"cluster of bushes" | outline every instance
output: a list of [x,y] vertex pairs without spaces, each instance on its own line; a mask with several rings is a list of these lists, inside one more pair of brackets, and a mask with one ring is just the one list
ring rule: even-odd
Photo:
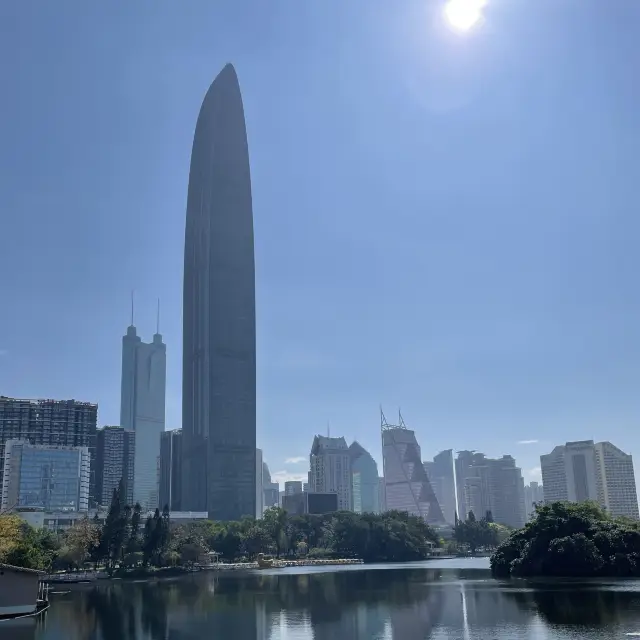
[[640,576],[640,522],[622,518],[613,518],[604,512],[597,504],[590,502],[576,504],[557,502],[549,505],[537,507],[534,518],[523,528],[513,533],[496,551],[491,559],[491,568],[496,577],[518,576],[522,577],[541,576],[585,577],[608,576]]

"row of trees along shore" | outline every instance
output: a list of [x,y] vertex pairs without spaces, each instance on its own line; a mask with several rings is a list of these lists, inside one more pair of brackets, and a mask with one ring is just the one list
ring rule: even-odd
[[114,493],[104,524],[95,517],[81,519],[65,533],[57,535],[43,529],[36,530],[15,515],[0,515],[0,562],[44,570],[81,569],[89,566],[102,568],[111,573],[132,569],[149,570],[155,568],[183,566],[199,562],[207,553],[214,551],[226,562],[252,560],[261,552],[279,557],[343,558],[360,558],[366,562],[393,562],[421,560],[429,556],[430,546],[440,544],[436,533],[418,517],[393,511],[378,515],[337,512],[324,515],[291,515],[279,508],[268,509],[261,520],[248,517],[236,522],[197,521],[172,527],[167,508],[144,520],[140,505],[126,506],[122,497],[124,493],[122,484]]
[[558,502],[537,507],[533,519],[522,528],[512,533],[509,538],[500,545],[491,558],[491,569],[495,577],[534,577],[539,576],[574,577],[640,577],[640,522],[631,519],[611,517],[594,502],[573,503]]

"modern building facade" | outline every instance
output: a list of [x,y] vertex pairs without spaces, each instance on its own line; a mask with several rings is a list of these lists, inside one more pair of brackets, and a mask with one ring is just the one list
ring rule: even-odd
[[414,431],[407,429],[401,417],[399,425],[393,426],[388,424],[382,414],[382,444],[385,487],[386,510],[404,511],[422,518],[429,523],[444,523],[444,517],[422,462],[420,447],[417,442]]
[[457,516],[462,520],[466,519],[470,510],[469,506],[466,499],[466,489],[465,485],[467,476],[470,468],[473,464],[473,458],[476,452],[474,451],[464,450],[458,452],[455,462],[456,494],[457,492]]
[[40,508],[17,508],[13,513],[36,529],[45,529],[54,533],[64,533],[86,517],[100,525],[104,525],[106,518],[108,514],[108,510],[99,510],[79,511],[57,510],[51,511]]
[[597,481],[599,495],[598,500],[608,513],[615,517],[624,516],[635,519],[639,518],[638,500],[632,456],[624,452],[606,440],[595,444]]
[[298,492],[296,493],[284,494],[282,498],[282,508],[290,515],[301,515],[307,513],[308,506],[307,505],[307,494],[302,492]]
[[346,443],[344,437],[335,438],[315,435],[310,456],[309,493],[337,493],[338,510],[351,510],[353,502],[349,448]]
[[497,523],[516,528],[522,527],[525,522],[525,510],[524,483],[521,471],[511,456],[506,455],[496,459],[488,458],[483,454],[471,451],[460,451],[456,460],[456,473],[458,508],[459,518],[466,519],[471,511],[479,519],[486,516],[489,511],[493,519]]
[[334,492],[322,493],[318,492],[305,494],[307,508],[306,513],[318,515],[321,515],[341,510],[339,504],[339,494]]
[[73,512],[89,510],[90,456],[88,447],[70,447],[46,445],[34,445],[26,440],[8,440],[5,444],[3,475],[2,502],[2,511],[28,507],[46,510],[61,510]]
[[105,426],[104,428],[97,430],[96,443],[96,461],[95,465],[96,487],[96,500],[98,504],[106,507],[110,505],[114,490],[119,488],[120,480],[124,482],[126,505],[134,506],[133,497],[134,467],[135,455],[135,432],[126,430],[119,426]]
[[285,481],[284,486],[284,491],[285,495],[292,495],[304,492],[303,491],[303,485],[302,481]]
[[309,514],[320,515],[334,512],[338,510],[338,493],[313,493],[301,492],[282,496],[282,508],[286,510],[289,515],[298,515]]
[[424,466],[443,514],[445,521],[450,524],[454,523],[457,510],[456,501],[456,489],[455,484],[453,451],[450,449],[441,452],[434,457],[432,461],[425,461]]
[[238,80],[233,65],[227,65],[214,80],[205,97],[197,121],[192,150],[186,217],[183,302],[183,506],[191,510],[206,510],[213,520],[236,520],[256,512],[256,368],[255,277],[252,200],[248,149],[243,106]]
[[544,499],[543,486],[535,481],[533,481],[524,486],[525,516],[526,521],[529,521],[534,515],[536,506],[544,504]]
[[384,477],[378,477],[378,496],[380,512],[383,513],[387,510],[386,505],[386,501],[385,484]]
[[263,482],[264,508],[277,507],[279,503],[279,484],[272,482],[271,475],[267,463],[263,461],[263,470],[262,474]]
[[379,488],[379,480],[377,464],[369,452],[357,442],[355,441],[349,446],[353,501],[353,510],[357,513],[380,513]]
[[558,501],[581,502],[588,500],[596,501],[600,499],[598,488],[598,477],[595,445],[593,440],[568,442],[564,445],[557,446],[548,454],[540,456],[544,499],[547,504]]
[[133,500],[145,510],[155,510],[159,504],[159,476],[158,469],[160,453],[160,438],[165,429],[166,359],[166,348],[158,329],[151,343],[144,343],[137,334],[133,321],[122,340],[121,411],[120,426],[127,430],[134,431],[136,439],[134,473]]
[[264,510],[264,496],[263,473],[263,455],[261,449],[256,449],[256,485],[255,489],[256,495],[256,509],[255,518],[262,518]]
[[26,440],[34,445],[41,445],[71,447],[87,447],[91,458],[89,494],[90,503],[94,502],[95,486],[96,435],[98,404],[69,400],[42,399],[38,400],[19,399],[0,396],[0,478],[3,477],[4,447],[7,441],[13,439]]
[[608,441],[596,443],[592,440],[570,442],[555,447],[551,453],[541,456],[541,464],[544,495],[544,501],[548,504],[558,501],[581,502],[588,500],[595,501],[612,515],[638,518],[638,502],[632,456],[623,452]]
[[160,469],[159,492],[159,506],[162,510],[167,505],[171,511],[181,512],[182,488],[182,429],[162,432],[160,446]]

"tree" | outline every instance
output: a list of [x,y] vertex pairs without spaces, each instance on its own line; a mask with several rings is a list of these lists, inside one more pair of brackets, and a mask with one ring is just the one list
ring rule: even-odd
[[277,507],[271,507],[265,511],[263,518],[263,522],[266,530],[274,542],[276,549],[276,555],[279,557],[282,550],[287,544],[285,533],[288,518],[287,513],[284,509]]
[[161,523],[160,527],[159,544],[158,552],[160,561],[168,549],[170,541],[171,532],[170,513],[168,506],[166,504],[163,509]]
[[497,577],[517,576],[555,576],[578,577],[605,576],[640,576],[640,524],[627,522],[610,517],[597,504],[588,502],[576,504],[557,502],[550,505],[538,506],[533,519],[522,528],[512,533],[506,541],[501,544],[491,558],[491,569]]
[[257,554],[267,552],[271,541],[270,537],[262,526],[256,522],[244,535],[244,549],[249,557],[255,557]]
[[148,518],[145,525],[143,541],[143,552],[144,564],[152,564],[156,566],[162,566],[165,554],[169,550],[170,536],[170,531],[169,512],[165,509],[161,515],[159,509],[156,509],[153,517]]
[[152,557],[155,547],[154,532],[155,524],[153,516],[149,516],[146,521],[145,524],[143,536],[143,543],[142,547],[143,551],[143,565],[148,565]]
[[243,536],[239,522],[227,522],[223,523],[214,523],[214,528],[209,540],[210,549],[220,553],[225,560],[232,560],[240,555],[244,541]]
[[180,548],[179,557],[182,564],[190,565],[198,562],[205,551],[200,545],[192,543],[187,543]]
[[127,553],[134,553],[140,550],[140,542],[139,538],[140,534],[141,516],[141,505],[137,502],[133,509],[130,526],[129,537],[126,546]]
[[62,553],[74,566],[79,567],[87,560],[88,560],[93,549],[99,545],[100,537],[98,529],[92,521],[86,516],[74,524],[66,533],[62,550]]
[[121,479],[119,487],[113,491],[112,498],[110,506],[102,533],[101,544],[101,550],[104,555],[108,570],[111,571],[117,562],[122,559],[123,546],[127,537],[128,527],[128,521],[130,510],[124,505],[123,498],[125,494],[125,490],[124,481]]
[[198,525],[201,523],[190,523],[183,525],[179,525],[172,533],[169,548],[164,558],[171,564],[175,564],[180,561],[184,564],[189,564],[197,562],[209,549],[203,535],[203,529]]
[[0,562],[33,569],[48,570],[58,553],[58,544],[49,532],[42,530],[36,530],[16,515],[6,515],[0,515]]
[[7,562],[6,558],[15,548],[18,544],[23,530],[24,521],[15,515],[0,515],[0,562]]

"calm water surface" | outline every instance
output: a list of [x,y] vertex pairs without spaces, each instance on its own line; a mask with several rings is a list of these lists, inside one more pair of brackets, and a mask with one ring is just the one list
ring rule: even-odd
[[0,640],[190,640],[203,639],[236,640],[424,640],[488,640],[492,639],[561,640],[631,638],[640,632],[640,581],[577,581],[501,582],[491,579],[486,560],[455,560],[388,566],[346,567],[339,571],[323,568],[282,570],[216,575],[207,572],[170,581],[147,583],[117,582],[98,587],[85,587],[52,596],[52,605],[43,620],[0,624]]

